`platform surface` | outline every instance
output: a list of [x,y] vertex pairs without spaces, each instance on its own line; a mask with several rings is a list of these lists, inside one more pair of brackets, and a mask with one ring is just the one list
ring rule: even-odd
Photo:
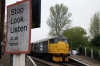
[[[0,66],[10,66],[10,55],[9,54],[5,54],[5,56],[4,54],[0,60]],[[34,66],[30,59],[27,57],[26,60],[25,66]]]
[[89,66],[100,66],[100,61],[98,60],[96,60],[92,58],[84,56],[76,55],[71,55],[70,57],[83,63],[87,64]]

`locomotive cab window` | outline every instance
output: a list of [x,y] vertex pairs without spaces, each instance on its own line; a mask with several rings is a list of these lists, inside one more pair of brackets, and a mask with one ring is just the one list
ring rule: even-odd
[[67,45],[68,43],[68,42],[65,38],[64,41]]
[[68,43],[69,42],[65,39],[59,39],[59,41],[64,41],[67,45]]
[[58,39],[50,39],[50,43],[58,43]]

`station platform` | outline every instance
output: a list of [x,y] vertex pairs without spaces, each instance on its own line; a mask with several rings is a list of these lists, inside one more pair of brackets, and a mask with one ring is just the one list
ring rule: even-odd
[[71,55],[70,58],[71,58],[84,64],[87,66],[100,66],[100,61],[98,61],[89,57],[77,55]]
[[[0,60],[0,66],[10,66],[10,55],[9,54],[5,54],[5,56],[4,54]],[[34,66],[30,59],[27,57],[26,60],[25,66]]]

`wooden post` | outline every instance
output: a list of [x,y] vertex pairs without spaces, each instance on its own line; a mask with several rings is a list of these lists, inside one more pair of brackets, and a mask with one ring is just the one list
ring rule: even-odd
[[0,0],[0,40],[3,41],[4,33],[4,25],[5,13],[5,0]]
[[85,56],[87,56],[86,51],[86,46],[85,49]]
[[91,47],[91,58],[93,58],[93,49]]
[[0,60],[2,56],[2,49],[3,45],[1,45],[2,40],[3,42],[4,32],[4,24],[5,12],[5,0],[0,0]]
[[14,54],[13,57],[13,66],[25,66],[25,54]]

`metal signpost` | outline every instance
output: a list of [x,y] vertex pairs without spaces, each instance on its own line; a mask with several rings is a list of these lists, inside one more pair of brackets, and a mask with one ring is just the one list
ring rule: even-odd
[[12,4],[8,6],[7,7],[7,27],[6,40],[5,53],[9,54],[13,54],[13,66],[25,66],[25,54],[29,53],[30,51],[30,44],[31,30],[31,21],[32,23],[31,19],[31,15],[32,17],[31,12],[31,0],[26,0],[22,1]]

